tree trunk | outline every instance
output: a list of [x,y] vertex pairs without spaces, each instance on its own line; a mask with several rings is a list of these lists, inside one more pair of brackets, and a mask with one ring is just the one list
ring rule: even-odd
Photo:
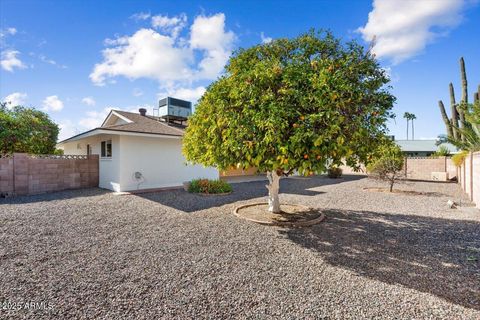
[[407,118],[407,131],[406,129],[407,136],[406,140],[408,140],[409,125],[409,121]]
[[389,192],[393,192],[394,180],[393,178],[390,182]]
[[414,121],[412,118],[411,122],[412,120],[412,140],[416,140],[414,138]]
[[274,213],[279,213],[281,212],[280,208],[279,195],[279,185],[280,177],[277,173],[276,171],[268,171],[267,173],[267,177],[269,181],[269,185],[266,186],[269,192],[268,198],[268,202],[269,206],[268,211]]

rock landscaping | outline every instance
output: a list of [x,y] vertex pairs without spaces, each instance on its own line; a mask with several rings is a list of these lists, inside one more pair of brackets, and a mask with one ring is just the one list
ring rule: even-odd
[[[322,210],[326,217],[322,223],[306,228],[275,227],[256,224],[234,216],[233,209],[243,204],[265,201],[267,193],[264,181],[233,184],[233,193],[220,197],[200,197],[182,190],[119,196],[99,189],[88,189],[0,200],[0,319],[150,319],[255,318],[268,319],[317,318],[338,319],[480,319],[480,211],[471,207],[458,185],[450,183],[408,182],[395,188],[435,194],[418,195],[366,192],[363,188],[385,187],[380,183],[355,176],[344,176],[341,180],[322,177],[281,179],[281,203],[295,203]],[[458,204],[457,209],[449,209],[446,204],[450,198]]]

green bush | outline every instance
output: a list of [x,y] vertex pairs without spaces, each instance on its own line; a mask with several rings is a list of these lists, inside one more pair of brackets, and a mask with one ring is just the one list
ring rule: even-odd
[[337,178],[341,177],[343,172],[341,168],[337,167],[332,167],[328,169],[327,174],[329,178]]
[[402,172],[404,161],[404,156],[401,150],[397,145],[391,144],[386,144],[377,149],[374,155],[373,160],[367,167],[367,171],[370,177],[389,182],[389,191],[392,192],[394,183],[397,180],[402,176]]
[[232,191],[231,185],[224,181],[220,180],[197,179],[195,179],[190,182],[188,189],[189,192],[194,193],[216,194],[223,193],[228,193]]
[[445,146],[440,146],[438,149],[432,156],[436,157],[443,156],[449,156],[450,154],[450,150]]

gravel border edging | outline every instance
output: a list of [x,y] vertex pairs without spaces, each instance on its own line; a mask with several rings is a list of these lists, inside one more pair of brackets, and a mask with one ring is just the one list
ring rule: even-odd
[[[321,222],[325,219],[325,213],[321,212],[320,216],[314,219],[298,222],[273,222],[263,221],[247,218],[238,213],[239,210],[243,208],[255,206],[269,204],[265,202],[257,202],[255,203],[246,204],[235,207],[233,211],[234,215],[245,220],[253,222],[264,225],[274,226],[295,227],[306,227],[311,226],[317,224]],[[287,205],[302,207],[308,210],[314,210],[312,208],[297,204],[289,204]]]

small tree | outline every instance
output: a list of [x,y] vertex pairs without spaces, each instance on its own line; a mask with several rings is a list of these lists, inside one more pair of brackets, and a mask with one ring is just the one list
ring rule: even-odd
[[432,155],[435,156],[449,156],[451,153],[447,146],[440,146],[437,151]]
[[267,172],[269,196],[269,212],[280,213],[279,192],[279,179],[296,171],[305,175],[324,172],[330,166],[341,165],[343,159],[348,166],[356,167],[367,162],[369,152],[384,137],[386,120],[393,117],[391,110],[394,98],[385,86],[389,80],[385,72],[379,65],[372,54],[354,42],[344,45],[329,33],[312,31],[293,39],[279,39],[269,43],[237,51],[230,59],[226,67],[226,73],[210,86],[199,102],[186,130],[183,142],[183,151],[188,161],[225,170],[231,167],[244,168],[255,167],[262,172]]
[[11,109],[7,108],[7,103],[0,103],[0,153],[4,153],[21,152],[37,154],[50,154],[55,152],[55,148],[59,131],[58,127],[49,117],[46,113],[32,108],[27,108],[20,106],[16,106]]
[[395,181],[399,179],[402,175],[401,173],[403,170],[404,160],[404,156],[399,146],[393,143],[386,143],[378,148],[373,157],[373,161],[367,166],[367,170],[370,176],[370,177],[389,182],[389,191],[392,192]]

